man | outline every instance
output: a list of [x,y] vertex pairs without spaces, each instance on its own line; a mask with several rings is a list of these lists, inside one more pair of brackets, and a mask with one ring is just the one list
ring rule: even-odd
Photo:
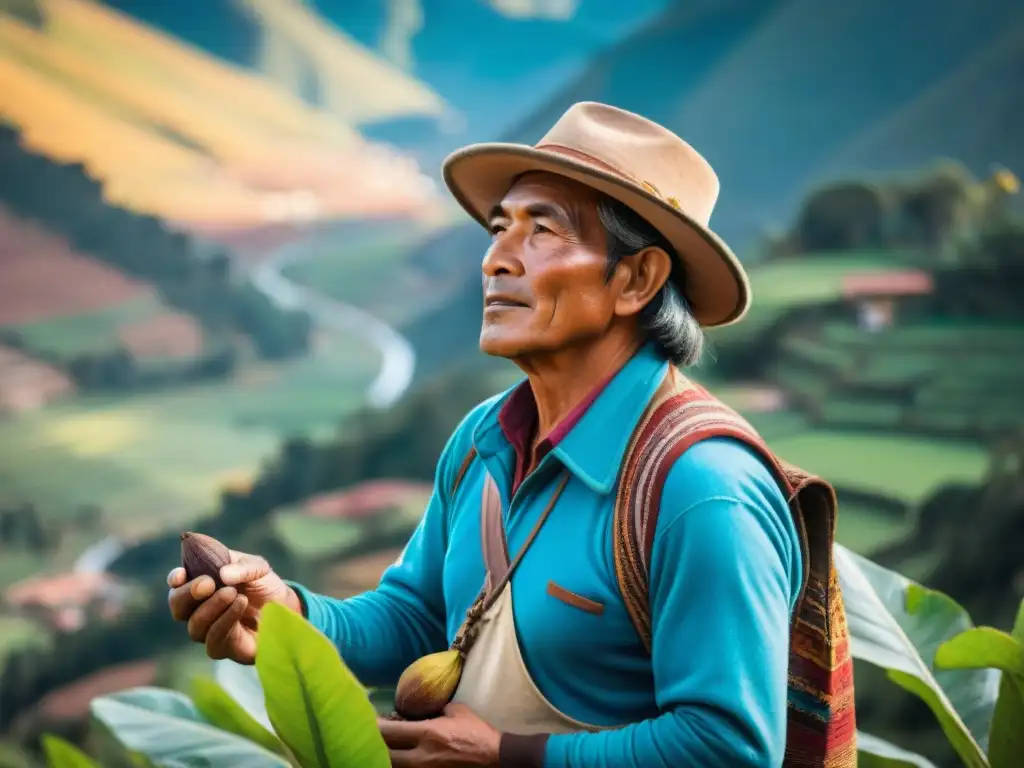
[[473,408],[453,433],[439,459],[432,498],[404,552],[373,591],[341,602],[284,581],[259,557],[236,553],[220,575],[227,586],[216,592],[210,578],[186,584],[180,568],[169,574],[171,611],[213,657],[253,663],[260,605],[277,600],[302,613],[337,645],[346,663],[366,685],[392,685],[409,663],[456,643],[467,655],[454,703],[440,717],[416,722],[380,721],[395,766],[540,766],[563,768],[665,768],[799,765],[854,765],[852,705],[843,615],[831,565],[832,495],[802,492],[828,487],[779,464],[744,422],[678,373],[701,357],[703,328],[734,322],[750,302],[746,279],[737,260],[707,226],[719,185],[711,168],[689,145],[661,126],[611,106],[584,102],[571,108],[536,147],[485,143],[456,152],[445,161],[445,179],[456,198],[493,236],[482,264],[485,306],[479,345],[485,353],[513,360],[527,375],[522,384]]

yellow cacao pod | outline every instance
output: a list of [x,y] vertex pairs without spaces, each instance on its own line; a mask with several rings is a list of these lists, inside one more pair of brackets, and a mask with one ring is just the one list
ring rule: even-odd
[[463,667],[463,654],[457,650],[447,650],[425,656],[412,663],[402,674],[396,687],[395,704],[395,712],[405,720],[421,720],[439,716],[453,697],[460,681]]

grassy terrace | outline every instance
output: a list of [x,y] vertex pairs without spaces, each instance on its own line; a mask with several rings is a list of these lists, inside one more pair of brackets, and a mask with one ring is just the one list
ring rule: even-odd
[[120,328],[142,322],[169,311],[156,296],[147,296],[130,300],[92,312],[54,318],[23,324],[6,326],[6,329],[16,331],[25,341],[27,347],[35,352],[53,354],[63,358],[83,354],[108,353],[120,346],[118,335]]
[[846,323],[830,323],[813,336],[793,336],[782,341],[783,354],[772,370],[774,381],[803,400],[824,426],[844,426],[959,433],[994,430],[1024,422],[1019,393],[1024,389],[1024,325],[951,322],[898,326],[873,335]]
[[772,441],[772,446],[780,457],[827,479],[837,487],[855,489],[888,497],[909,505],[918,503],[938,486],[947,482],[975,482],[983,476],[987,468],[987,453],[980,447],[969,444],[899,435],[882,435],[823,430],[813,430],[804,433],[781,437]]

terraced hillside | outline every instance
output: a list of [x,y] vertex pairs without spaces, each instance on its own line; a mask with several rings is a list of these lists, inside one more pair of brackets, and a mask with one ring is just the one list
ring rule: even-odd
[[[77,252],[62,238],[0,207],[0,337],[26,353],[67,371],[82,384],[89,385],[92,380],[85,369],[91,366],[133,365],[141,376],[154,367],[189,363],[197,360],[204,350],[204,334],[195,319],[164,304],[154,286],[130,277],[97,260]],[[11,376],[0,374],[0,388],[17,386]]]
[[419,210],[431,196],[414,163],[367,141],[348,123],[303,104],[297,97],[252,72],[226,62],[92,0],[38,0],[44,22],[36,26],[0,7],[0,114],[21,131],[26,147],[66,162],[79,162],[104,183],[107,199],[131,209],[198,226],[254,226],[273,222],[358,214],[373,215]]
[[952,320],[903,324],[873,332],[849,323],[836,321],[790,334],[781,343],[781,355],[768,372],[772,380],[786,389],[815,425],[826,428],[853,428],[950,437],[984,437],[1018,428],[1024,421],[1021,394],[1024,390],[1024,325],[978,321]]

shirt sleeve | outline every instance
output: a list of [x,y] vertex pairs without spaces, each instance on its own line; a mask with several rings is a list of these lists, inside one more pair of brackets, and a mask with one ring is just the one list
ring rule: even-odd
[[785,749],[788,655],[791,614],[800,589],[802,567],[797,533],[787,502],[766,465],[749,447],[723,437],[701,441],[682,456],[669,474],[663,494],[651,560],[652,663],[660,716],[615,730],[552,736],[546,742],[544,764],[547,768],[733,768],[781,766]]
[[438,462],[432,494],[422,518],[397,561],[386,569],[377,589],[346,599],[339,599],[315,593],[301,585],[289,582],[299,595],[307,618],[337,646],[344,661],[364,685],[373,686],[394,684],[407,665],[419,657],[447,648],[445,599],[443,593],[443,567],[448,538],[449,490],[469,444],[462,436],[464,425],[460,425],[448,442]]

